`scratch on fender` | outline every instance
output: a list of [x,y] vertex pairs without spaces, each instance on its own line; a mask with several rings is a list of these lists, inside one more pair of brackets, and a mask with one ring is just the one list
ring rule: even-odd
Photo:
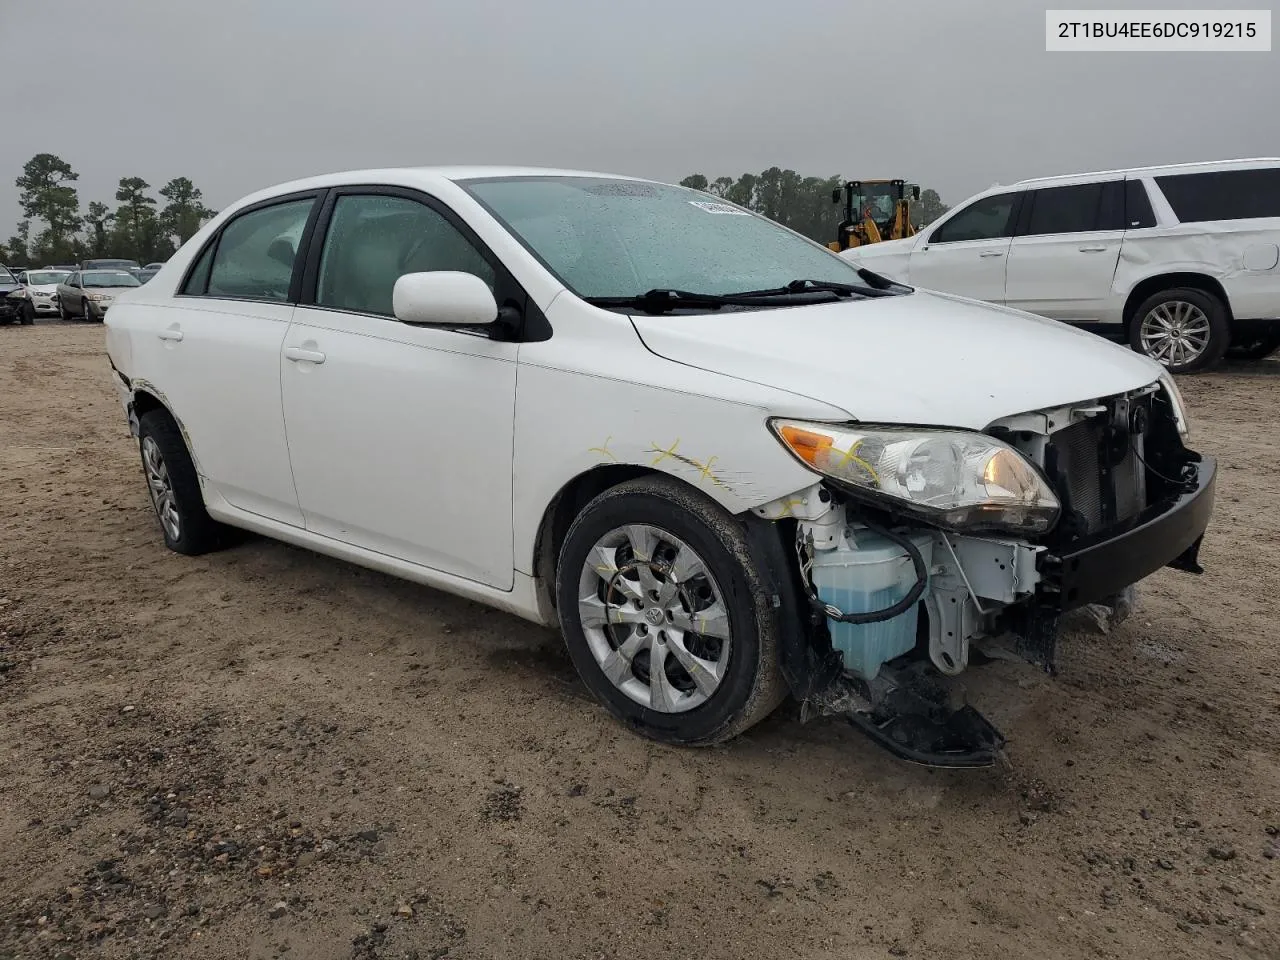
[[669,448],[664,449],[651,442],[651,448],[645,452],[659,454],[651,464],[656,465],[668,457],[697,471],[699,475],[698,479],[700,483],[705,480],[720,488],[732,491],[732,487],[712,471],[712,466],[718,458],[714,455],[704,464],[693,458],[675,452],[679,442],[678,438]]

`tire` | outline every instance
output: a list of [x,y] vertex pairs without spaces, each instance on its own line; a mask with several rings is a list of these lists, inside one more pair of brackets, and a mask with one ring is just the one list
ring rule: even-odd
[[[139,428],[139,448],[149,492],[167,546],[176,552],[192,557],[220,548],[225,541],[224,527],[208,515],[204,505],[196,470],[177,424],[166,410],[159,409],[148,412],[141,418]],[[168,481],[168,501],[158,486]]]
[[22,325],[33,325],[35,322],[35,314],[34,307],[28,303],[23,305],[19,322]]
[[1229,348],[1226,354],[1228,359],[1251,361],[1263,360],[1270,356],[1280,348],[1280,334],[1270,334],[1234,344]]
[[82,300],[81,305],[82,318],[87,322],[91,322],[93,318],[90,305],[88,300]]
[[59,318],[64,322],[71,322],[72,316],[66,309],[64,303],[63,303],[60,298],[58,306]]
[[[1130,332],[1130,344],[1133,349],[1160,362],[1172,373],[1183,374],[1199,372],[1211,369],[1221,361],[1230,343],[1230,332],[1226,307],[1216,296],[1195,288],[1173,288],[1158,292],[1141,303],[1133,316]],[[1160,355],[1162,345],[1168,348],[1164,356]]]
[[[672,744],[709,744],[731,739],[766,717],[786,698],[787,690],[778,665],[778,614],[765,598],[771,594],[751,560],[742,524],[703,496],[666,477],[649,477],[627,482],[602,493],[587,505],[568,530],[557,566],[557,607],[569,654],[588,689],[616,718],[645,737]],[[682,630],[665,613],[661,601],[639,610],[632,596],[644,594],[639,569],[661,578],[658,586],[675,590],[666,576],[676,543],[686,575],[675,599],[666,602],[689,626]],[[656,563],[637,564],[632,535],[624,527],[654,534],[645,547]],[[656,689],[649,669],[654,654],[663,657],[664,671]],[[719,600],[724,616],[692,618],[690,609],[715,611]],[[701,685],[687,668],[690,650],[699,658],[690,669],[701,672]],[[692,560],[698,559],[702,573],[690,573]],[[616,681],[606,674],[605,663],[612,663]],[[617,549],[596,547],[619,539]],[[587,625],[579,602],[589,604]],[[624,608],[629,622],[614,621]],[[631,646],[629,658],[618,652]],[[624,600],[610,607],[610,597]]]

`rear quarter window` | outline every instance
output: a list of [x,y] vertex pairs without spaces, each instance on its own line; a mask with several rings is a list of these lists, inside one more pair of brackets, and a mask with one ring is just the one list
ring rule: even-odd
[[1280,217],[1280,168],[1222,171],[1193,174],[1182,174],[1157,177],[1156,182],[1181,223]]

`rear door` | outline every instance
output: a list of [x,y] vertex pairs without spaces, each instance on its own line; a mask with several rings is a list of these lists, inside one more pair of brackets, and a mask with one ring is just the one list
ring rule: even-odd
[[392,290],[402,273],[455,269],[480,276],[494,291],[498,303],[523,297],[501,264],[443,203],[420,192],[366,185],[335,190],[326,205],[308,263],[305,290],[286,339],[280,365],[282,395],[294,480],[307,530],[358,547],[502,589],[513,585],[512,476],[517,343],[491,339],[483,331],[410,326],[392,316]]
[[1106,315],[1124,232],[1124,179],[1119,177],[1114,180],[1040,188],[1028,190],[1019,213],[1008,256],[1005,299],[1008,306],[1060,320],[1079,323],[1097,323]]
[[187,437],[200,475],[232,507],[287,524],[302,527],[289,461],[280,396],[280,353],[301,284],[301,241],[317,207],[318,191],[272,199],[238,212],[203,249],[172,300],[132,302],[126,316],[134,352],[134,375],[152,381],[179,421]]
[[932,229],[911,253],[908,279],[912,285],[996,303],[1004,302],[1006,262],[1019,193],[1012,191],[979,198]]

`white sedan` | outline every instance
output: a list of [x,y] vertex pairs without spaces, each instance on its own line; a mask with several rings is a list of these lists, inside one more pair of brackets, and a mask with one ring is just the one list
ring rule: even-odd
[[623,177],[530,169],[371,170],[283,184],[230,205],[107,315],[107,349],[166,544],[183,555],[218,548],[226,526],[243,528],[433,586],[560,629],[587,687],[637,732],[668,742],[705,743],[730,738],[765,716],[789,693],[840,713],[897,754],[929,764],[990,764],[1002,737],[971,708],[954,712],[937,700],[938,678],[965,670],[971,649],[1015,631],[1028,658],[1051,667],[1055,617],[1067,608],[1111,599],[1165,564],[1192,570],[1213,502],[1214,462],[1185,448],[1186,418],[1175,386],[1152,360],[1046,320],[894,284],[759,216],[690,189]]

